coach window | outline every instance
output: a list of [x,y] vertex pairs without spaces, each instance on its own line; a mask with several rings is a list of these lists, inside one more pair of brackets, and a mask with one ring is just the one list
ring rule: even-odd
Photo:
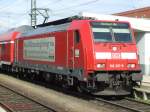
[[75,42],[77,45],[80,41],[80,34],[78,30],[75,30],[74,35]]

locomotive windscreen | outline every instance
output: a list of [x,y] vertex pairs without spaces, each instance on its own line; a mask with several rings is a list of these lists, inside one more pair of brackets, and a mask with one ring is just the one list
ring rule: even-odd
[[132,38],[131,31],[130,32],[129,24],[127,23],[121,23],[105,22],[93,22],[89,23],[91,24],[94,40],[96,42],[132,42]]

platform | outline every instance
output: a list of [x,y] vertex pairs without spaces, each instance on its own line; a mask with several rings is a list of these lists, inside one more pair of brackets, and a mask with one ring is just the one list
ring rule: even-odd
[[8,112],[6,110],[1,107],[0,108],[0,112]]
[[143,78],[143,80],[141,85],[138,89],[138,87],[134,88],[135,92],[134,90],[134,97],[137,98],[142,98],[144,100],[150,100],[150,76],[148,76],[144,75]]
[[149,75],[144,75],[143,78],[142,84],[143,86],[147,86],[150,87],[150,75],[148,76]]

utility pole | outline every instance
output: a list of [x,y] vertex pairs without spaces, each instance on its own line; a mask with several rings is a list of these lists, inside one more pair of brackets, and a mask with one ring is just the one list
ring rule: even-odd
[[48,18],[49,18],[49,14],[48,13],[49,9],[47,8],[37,8],[36,5],[36,0],[31,0],[31,15],[30,13],[31,19],[31,26],[35,27],[36,29],[37,21],[37,15],[41,15],[44,19],[43,23],[47,22]]

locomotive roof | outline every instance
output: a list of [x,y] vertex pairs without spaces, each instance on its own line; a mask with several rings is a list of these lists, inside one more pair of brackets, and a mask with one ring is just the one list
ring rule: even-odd
[[56,25],[52,25],[44,27],[41,27],[34,29],[31,30],[26,32],[23,32],[18,38],[30,36],[35,35],[47,33],[52,32],[58,31],[62,31],[67,30],[67,29],[70,24],[71,23],[64,23],[66,24]]
[[69,17],[67,18],[61,19],[54,21],[43,24],[37,25],[37,28],[29,31],[27,32],[23,32],[19,38],[29,36],[41,34],[52,32],[58,31],[62,31],[67,30],[68,27],[73,20],[81,20],[85,19],[83,20],[87,19],[85,20],[90,19],[88,20],[93,19],[91,20],[95,19],[90,17],[76,16],[71,16],[73,17]]
[[92,20],[90,19],[94,20],[97,18],[92,17],[88,17],[80,16],[76,15],[76,16],[69,17],[57,20],[46,23],[38,25],[36,26],[39,27],[43,27],[53,25],[58,25],[68,23],[74,20],[80,20],[87,19]]

